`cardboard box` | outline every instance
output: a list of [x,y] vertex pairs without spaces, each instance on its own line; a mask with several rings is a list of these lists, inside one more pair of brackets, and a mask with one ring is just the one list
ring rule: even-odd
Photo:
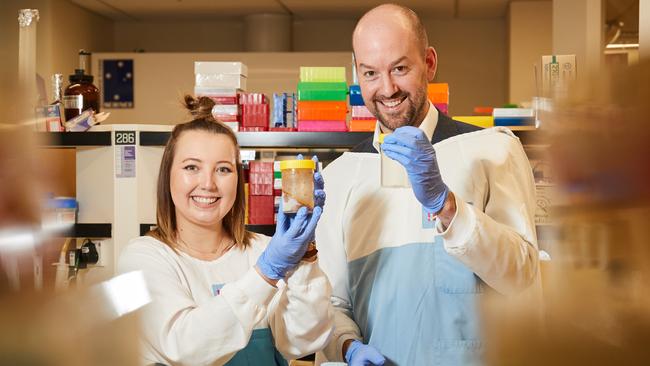
[[543,97],[553,97],[559,93],[561,94],[565,92],[569,84],[576,79],[576,55],[547,55],[542,57],[542,66],[541,85],[542,89],[541,92]]

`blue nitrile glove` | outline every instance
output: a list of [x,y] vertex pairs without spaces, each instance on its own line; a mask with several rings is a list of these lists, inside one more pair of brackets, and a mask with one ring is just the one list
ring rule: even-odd
[[376,349],[357,340],[355,340],[349,344],[345,357],[347,363],[351,366],[380,366],[385,364],[385,357]]
[[276,231],[268,246],[258,259],[257,266],[263,275],[271,279],[276,280],[284,278],[289,271],[296,267],[303,257],[307,249],[308,244],[314,241],[316,226],[322,212],[322,207],[325,201],[324,183],[320,172],[315,172],[314,177],[314,208],[311,214],[307,213],[307,207],[301,207],[295,215],[284,213],[281,199],[277,217]]
[[436,153],[431,143],[423,131],[418,128],[410,126],[405,126],[396,129],[392,134],[386,136],[381,147],[386,156],[397,161],[405,167],[415,195],[419,202],[430,212],[437,213],[442,209],[449,192],[448,188],[441,177],[436,157]]

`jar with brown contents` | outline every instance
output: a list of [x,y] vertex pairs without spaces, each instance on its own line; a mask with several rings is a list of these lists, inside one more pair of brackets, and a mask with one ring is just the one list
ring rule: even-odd
[[314,183],[313,178],[315,167],[315,162],[311,160],[284,160],[280,162],[280,167],[282,174],[282,194],[283,212],[288,213],[296,213],[300,207],[305,206],[310,213],[314,206]]

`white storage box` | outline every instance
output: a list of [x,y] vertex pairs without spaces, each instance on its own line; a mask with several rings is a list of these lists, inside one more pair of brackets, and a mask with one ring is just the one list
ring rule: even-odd
[[194,63],[194,74],[230,74],[241,75],[247,78],[248,74],[248,70],[246,65],[240,62],[212,62],[198,61]]
[[246,77],[241,75],[227,74],[195,74],[195,87],[206,88],[220,88],[237,89],[246,90]]

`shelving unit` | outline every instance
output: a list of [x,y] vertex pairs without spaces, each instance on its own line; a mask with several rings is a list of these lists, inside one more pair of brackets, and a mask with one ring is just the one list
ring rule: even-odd
[[[87,280],[92,281],[106,280],[114,274],[117,257],[129,240],[148,231],[155,221],[155,197],[157,173],[164,146],[170,135],[173,126],[165,125],[99,125],[91,132],[37,133],[38,142],[42,148],[76,148],[77,168],[77,199],[80,204],[78,223],[70,234],[71,237],[100,239],[103,243],[104,268],[94,268],[94,274]],[[322,152],[332,158],[342,150],[350,149],[374,134],[370,132],[239,132],[237,137],[241,147],[247,149],[316,149],[331,150]],[[518,128],[513,131],[525,143],[543,147],[543,132],[533,128]],[[271,236],[275,230],[275,225],[247,225],[248,230]],[[129,165],[129,175],[123,176],[124,165]],[[129,134],[129,141],[119,141],[125,133]],[[125,160],[125,151],[132,155],[131,162]]]
[[[101,125],[94,128],[92,132],[37,132],[37,140],[41,148],[72,148],[76,150],[77,169],[76,173],[77,199],[80,205],[78,222],[67,236],[77,238],[92,238],[102,242],[104,267],[94,269],[87,274],[86,280],[90,282],[106,280],[115,273],[117,259],[123,247],[133,238],[148,232],[155,221],[155,196],[157,173],[164,146],[169,138],[173,126],[165,125]],[[373,133],[263,132],[242,132],[237,134],[240,147],[248,149],[298,148],[330,150],[320,153],[332,158],[342,150],[350,149],[365,139],[371,137]],[[275,230],[275,225],[247,225],[248,230],[271,236]],[[127,151],[133,161],[124,160]],[[126,164],[132,170],[123,175]],[[124,139],[126,133],[130,138]]]
[[77,132],[36,132],[36,138],[41,147],[66,148],[86,147],[95,146],[112,146],[111,135],[110,131],[104,131],[100,132],[85,132],[81,133]]
[[108,223],[83,223],[85,224],[76,223],[72,228],[61,233],[62,234],[57,236],[69,238],[91,238],[104,239],[111,238],[112,234],[112,224]]

